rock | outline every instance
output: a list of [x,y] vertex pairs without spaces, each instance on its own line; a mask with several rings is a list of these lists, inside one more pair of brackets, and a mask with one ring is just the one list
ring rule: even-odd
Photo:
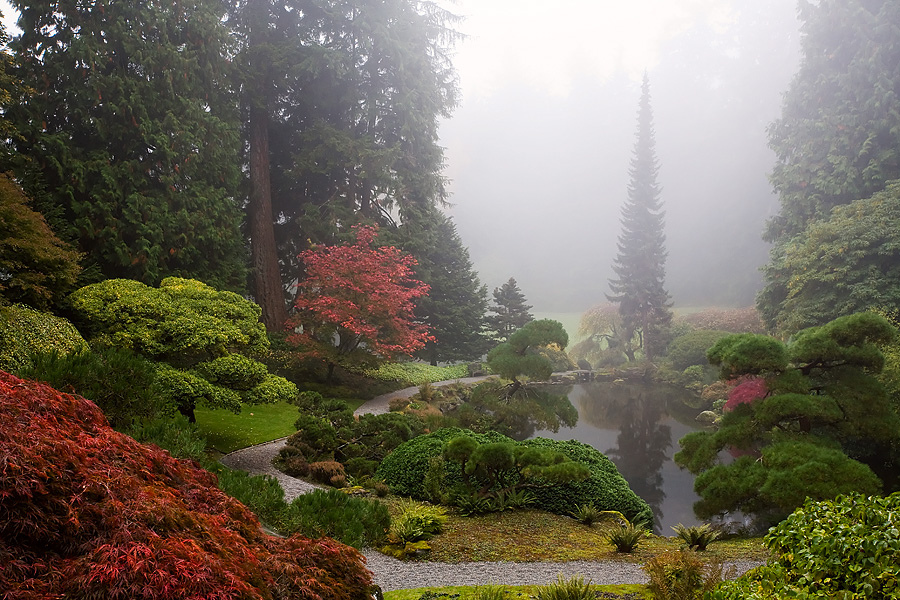
[[719,415],[712,411],[707,410],[700,413],[696,418],[697,421],[704,424],[711,425],[715,423],[719,419]]

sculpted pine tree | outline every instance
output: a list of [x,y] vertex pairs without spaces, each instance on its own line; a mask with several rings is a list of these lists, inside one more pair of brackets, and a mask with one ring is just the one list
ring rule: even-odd
[[507,341],[513,333],[535,318],[529,311],[533,306],[525,304],[525,297],[519,288],[515,279],[511,277],[506,283],[493,291],[493,299],[494,305],[490,309],[494,314],[486,318],[489,327],[495,334],[495,339],[502,341]]
[[16,178],[51,224],[67,224],[56,232],[86,254],[86,266],[97,276],[127,278],[153,284],[170,275],[198,278],[218,288],[243,290],[246,270],[239,204],[235,196],[240,176],[239,116],[235,99],[229,92],[229,33],[222,22],[223,4],[212,0],[188,0],[176,3],[138,2],[96,2],[14,0],[22,34],[10,44],[17,59],[16,75],[30,90],[26,101],[14,102],[5,113],[21,135],[12,139]]
[[643,349],[646,359],[652,359],[665,349],[665,335],[672,318],[669,295],[664,286],[666,256],[664,228],[664,216],[659,198],[660,190],[657,180],[658,172],[648,78],[645,73],[638,113],[638,128],[635,146],[630,168],[630,180],[627,199],[622,211],[622,231],[618,239],[618,254],[612,267],[617,277],[609,282],[611,293],[606,296],[612,302],[618,303],[623,322],[625,346],[623,351],[633,362],[636,349]]
[[[718,430],[690,433],[679,441],[682,450],[673,457],[676,463],[698,475],[694,486],[701,499],[693,508],[702,519],[736,510],[778,521],[803,503],[806,498],[827,499],[852,491],[873,494],[881,491],[881,482],[873,470],[888,474],[895,472],[894,466],[885,464],[889,445],[897,439],[900,423],[883,386],[875,377],[886,361],[879,347],[894,340],[897,331],[886,319],[871,313],[860,313],[839,318],[825,325],[801,330],[786,344],[765,335],[737,334],[721,339],[706,353],[711,363],[720,366],[722,379],[744,378],[744,382],[731,391]],[[736,459],[721,463],[720,452],[727,449]]]
[[[764,238],[774,243],[765,276],[765,287],[756,300],[767,327],[774,330],[791,319],[782,317],[784,304],[796,292],[790,287],[794,276],[804,276],[794,266],[792,243],[813,223],[828,218],[834,207],[871,197],[884,189],[888,181],[900,179],[900,113],[897,109],[900,81],[900,4],[891,0],[824,0],[800,3],[800,18],[802,22],[802,63],[784,98],[781,117],[769,127],[769,144],[778,157],[770,179],[781,203],[779,213],[768,223]],[[838,276],[824,283],[823,291],[830,294],[832,285],[842,283]]]

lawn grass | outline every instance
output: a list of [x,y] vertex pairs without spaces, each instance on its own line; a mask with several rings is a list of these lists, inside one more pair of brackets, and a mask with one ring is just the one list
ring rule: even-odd
[[[477,588],[473,586],[446,586],[444,587],[428,587],[405,590],[390,591],[384,593],[385,600],[419,600],[425,593],[428,600],[473,600]],[[618,595],[633,594],[640,598],[652,598],[644,585],[603,585],[601,586],[591,586],[594,591]],[[521,586],[501,586],[504,591],[506,600],[529,600],[535,597],[540,586],[529,585]]]
[[[198,407],[195,412],[199,434],[206,439],[208,447],[224,454],[250,446],[274,440],[291,435],[296,431],[294,424],[298,417],[298,406],[282,402],[272,404],[244,405],[240,414],[235,414],[227,410],[214,410]],[[353,412],[366,401],[361,399],[344,399]]]
[[296,430],[293,425],[299,415],[297,406],[283,402],[270,404],[244,405],[240,414],[235,414],[227,410],[214,410],[198,407],[195,411],[199,433],[206,438],[207,446],[225,454],[239,449],[277,439],[293,434]]

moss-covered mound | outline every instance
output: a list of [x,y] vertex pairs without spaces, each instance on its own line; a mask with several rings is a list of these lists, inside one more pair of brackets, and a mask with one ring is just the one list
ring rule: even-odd
[[365,597],[371,578],[358,551],[328,539],[313,541],[299,536],[283,539],[264,535],[253,513],[217,488],[215,477],[192,462],[177,460],[155,446],[146,446],[111,429],[99,409],[88,400],[0,372],[0,557],[0,588],[7,597],[22,600],[57,598],[213,598],[220,600],[290,598],[352,599]]

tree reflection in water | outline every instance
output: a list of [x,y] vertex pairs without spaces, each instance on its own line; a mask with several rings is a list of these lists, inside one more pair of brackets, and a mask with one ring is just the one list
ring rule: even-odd
[[666,496],[663,486],[662,466],[668,458],[668,450],[673,447],[671,427],[662,423],[666,401],[665,390],[657,387],[616,384],[612,391],[609,386],[597,384],[584,387],[584,396],[579,401],[582,406],[593,408],[583,415],[585,419],[599,426],[593,419],[605,412],[605,423],[613,422],[619,431],[616,447],[602,450],[614,462],[633,490],[650,505],[654,515],[654,529],[659,531],[662,514],[662,503]]
[[577,428],[556,433],[537,431],[536,435],[558,439],[576,439],[593,446],[608,456],[615,464],[632,489],[650,505],[654,515],[654,529],[664,535],[668,533],[669,526],[681,522],[688,526],[697,523],[692,507],[697,498],[693,491],[693,477],[686,471],[679,470],[670,459],[677,449],[677,440],[686,433],[701,428],[694,419],[698,411],[687,407],[683,402],[684,391],[657,384],[616,382],[597,382],[573,387],[570,397],[580,413]]

